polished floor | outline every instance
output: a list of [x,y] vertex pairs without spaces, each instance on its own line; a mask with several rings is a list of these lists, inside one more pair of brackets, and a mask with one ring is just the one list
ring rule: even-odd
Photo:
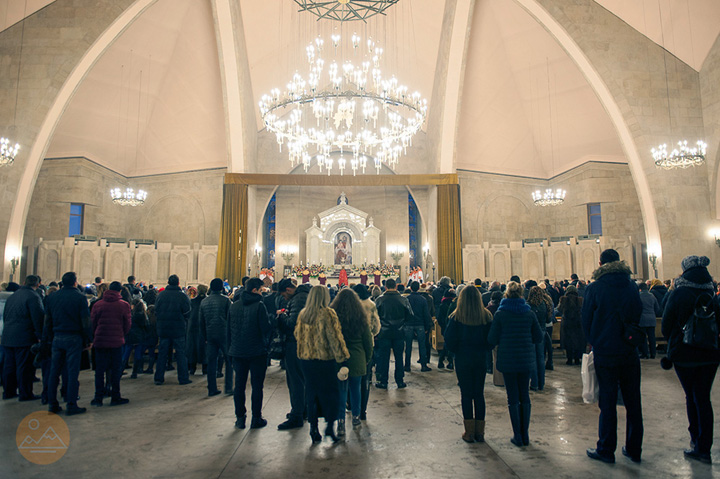
[[[518,449],[509,442],[510,428],[504,389],[492,385],[490,375],[485,389],[488,408],[486,444],[465,444],[461,439],[462,425],[455,374],[445,369],[419,373],[419,365],[413,362],[413,371],[406,375],[407,389],[372,390],[367,422],[355,429],[349,426],[346,441],[333,445],[328,439],[312,447],[307,428],[283,432],[276,429],[290,408],[283,371],[275,364],[267,372],[263,413],[270,425],[261,430],[235,430],[232,398],[222,395],[207,399],[205,378],[196,374],[191,385],[177,386],[175,371],[169,373],[163,386],[154,386],[151,375],[121,381],[122,395],[132,400],[127,406],[92,408],[84,415],[65,418],[70,432],[70,445],[64,457],[54,464],[43,466],[31,464],[17,451],[16,428],[25,415],[42,408],[39,402],[0,401],[0,478],[68,477],[97,478],[135,477],[144,478],[284,478],[325,477],[348,478],[487,478],[516,477],[533,479],[590,477],[631,478],[720,478],[720,453],[715,453],[719,464],[711,466],[685,460],[681,450],[689,444],[683,394],[674,373],[660,369],[659,360],[643,360],[643,402],[645,433],[642,464],[634,464],[618,452],[615,465],[608,465],[587,459],[584,451],[596,441],[598,406],[582,404],[580,366],[568,366],[557,351],[555,371],[548,372],[546,390],[532,394],[533,410],[529,447]],[[93,389],[91,371],[82,371],[79,405],[89,407]],[[620,438],[624,437],[624,409],[619,409]],[[720,412],[720,400],[715,392],[714,409]],[[716,444],[720,427],[716,424]]]

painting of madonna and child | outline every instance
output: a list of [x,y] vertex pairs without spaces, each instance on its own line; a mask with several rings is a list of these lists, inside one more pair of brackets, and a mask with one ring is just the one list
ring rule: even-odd
[[347,232],[340,232],[335,236],[334,255],[334,264],[339,265],[352,265],[352,238]]

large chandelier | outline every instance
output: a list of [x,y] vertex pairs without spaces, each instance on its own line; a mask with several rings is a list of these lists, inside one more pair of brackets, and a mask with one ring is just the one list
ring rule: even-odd
[[533,201],[536,206],[557,206],[563,203],[566,195],[566,191],[562,189],[557,189],[553,191],[552,189],[546,189],[543,194],[539,189],[532,193]]
[[365,19],[378,14],[384,14],[385,10],[400,0],[335,0],[331,1],[313,0],[294,0],[301,7],[299,11],[308,11],[319,17],[317,19],[330,19],[338,21],[347,21],[360,20],[365,21]]
[[12,165],[17,154],[20,148],[20,145],[16,143],[13,148],[10,145],[10,140],[6,138],[2,137],[0,140],[0,166],[7,166]]
[[417,92],[408,95],[408,88],[400,84],[394,75],[389,78],[383,75],[380,66],[383,50],[371,39],[364,41],[358,34],[353,34],[347,49],[359,63],[342,59],[341,36],[336,34],[331,36],[329,49],[335,58],[327,62],[323,57],[325,42],[320,36],[306,47],[308,70],[307,76],[295,73],[285,90],[273,89],[269,95],[263,95],[258,104],[266,130],[274,132],[281,150],[286,142],[292,167],[301,163],[307,172],[315,159],[321,171],[325,168],[329,175],[338,152],[337,165],[341,175],[348,166],[355,175],[359,168],[364,173],[369,161],[379,173],[383,163],[393,169],[412,142],[412,137],[419,131],[427,116],[427,101]]
[[132,188],[127,188],[123,193],[119,188],[111,189],[111,197],[113,202],[122,206],[139,206],[144,204],[148,194],[143,190],[139,190],[136,194]]
[[669,153],[666,144],[659,145],[657,148],[652,148],[652,153],[656,167],[664,169],[685,168],[702,165],[705,159],[707,144],[701,140],[697,141],[696,146],[691,148],[685,140],[678,142],[677,147]]

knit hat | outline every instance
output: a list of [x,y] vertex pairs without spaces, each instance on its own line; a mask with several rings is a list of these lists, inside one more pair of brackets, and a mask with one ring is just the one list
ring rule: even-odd
[[210,287],[211,291],[216,291],[214,292],[222,291],[224,287],[224,285],[223,280],[219,278],[214,278],[210,283]]
[[705,256],[689,255],[691,256],[687,256],[682,260],[681,265],[683,273],[692,268],[697,267],[707,267],[710,263],[710,259]]

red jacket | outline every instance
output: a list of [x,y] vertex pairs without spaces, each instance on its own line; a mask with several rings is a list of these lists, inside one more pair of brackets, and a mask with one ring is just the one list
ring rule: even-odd
[[94,339],[93,342],[95,348],[116,348],[125,345],[125,336],[129,333],[131,326],[131,307],[127,302],[121,299],[120,292],[108,290],[103,295],[102,299],[96,302],[93,306],[91,313],[92,326]]

